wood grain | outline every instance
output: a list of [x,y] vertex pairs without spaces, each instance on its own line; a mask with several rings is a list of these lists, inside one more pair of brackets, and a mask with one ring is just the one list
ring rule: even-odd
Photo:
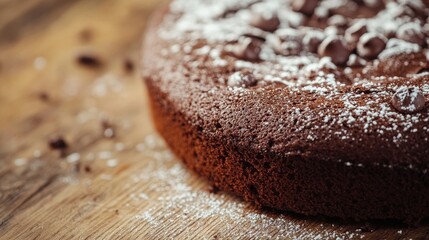
[[[359,224],[342,224],[332,220],[310,219],[290,214],[281,214],[258,210],[225,193],[211,193],[205,182],[185,169],[154,132],[147,106],[147,98],[137,70],[140,44],[149,14],[162,2],[154,0],[88,0],[84,1],[24,0],[18,1],[0,0],[0,140],[0,239],[272,239],[429,239],[429,224],[414,229],[391,224],[377,225],[374,230]],[[69,144],[65,157],[48,147],[48,140],[55,134],[62,134]],[[82,66],[75,61],[80,53],[93,53],[103,64],[99,67]],[[115,138],[105,138],[101,122],[107,119],[115,132]],[[123,65],[129,58],[134,64],[134,71],[127,70]]]

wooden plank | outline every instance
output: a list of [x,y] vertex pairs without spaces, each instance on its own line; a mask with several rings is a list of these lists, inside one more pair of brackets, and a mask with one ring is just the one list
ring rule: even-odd
[[[155,133],[149,116],[146,94],[136,69],[130,72],[124,69],[125,59],[131,59],[137,69],[142,34],[150,13],[162,2],[154,0],[94,0],[82,1],[22,0],[18,6],[14,1],[0,0],[0,123],[0,239],[239,239],[298,239],[361,239],[429,239],[429,228],[428,224],[412,229],[391,225],[379,226],[372,232],[358,224],[343,224],[333,220],[311,219],[291,214],[280,214],[255,209],[227,193],[211,193],[204,181],[186,170]],[[70,145],[65,157],[48,148],[49,137],[61,133]],[[94,52],[102,60],[102,66],[97,69],[76,64],[76,54]],[[115,130],[115,138],[105,138],[101,122],[107,118]]]

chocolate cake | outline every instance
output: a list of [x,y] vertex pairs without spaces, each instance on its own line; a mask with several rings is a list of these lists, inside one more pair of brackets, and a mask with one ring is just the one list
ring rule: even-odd
[[257,205],[309,215],[320,215],[352,220],[397,220],[414,224],[429,216],[429,50],[429,2],[419,0],[411,1],[327,0],[323,1],[251,0],[175,0],[154,17],[145,39],[142,70],[149,93],[154,122],[157,129],[171,148],[189,168],[208,180],[215,187],[235,194]]

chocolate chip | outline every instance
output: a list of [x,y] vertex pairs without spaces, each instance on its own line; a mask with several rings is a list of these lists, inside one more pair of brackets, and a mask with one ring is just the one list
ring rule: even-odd
[[250,71],[242,70],[244,71],[236,72],[229,77],[227,83],[228,86],[233,87],[247,87],[254,86],[257,84],[257,80],[256,80],[253,75]]
[[409,114],[418,112],[424,109],[425,107],[425,99],[423,95],[417,88],[413,87],[400,87],[396,92],[392,98],[392,104],[394,108],[398,111],[402,113],[409,113]]
[[309,31],[304,37],[302,41],[303,41],[303,44],[308,51],[313,53],[317,53],[317,50],[320,44],[323,40],[325,36],[323,33],[324,32],[313,31]]
[[280,21],[278,17],[274,15],[268,16],[266,16],[260,13],[255,13],[250,22],[251,25],[265,31],[270,32],[274,32],[280,25]]
[[302,33],[299,31],[295,29],[291,28],[284,28],[276,31],[275,34],[278,36],[279,40],[274,42],[275,43],[274,48],[278,54],[286,55],[287,56],[294,55],[298,55],[302,50]]
[[259,55],[261,51],[261,46],[262,42],[256,39],[252,38],[245,37],[241,37],[239,40],[238,44],[234,46],[233,53],[237,58],[249,61],[255,61],[259,60]]
[[393,56],[397,57],[397,56],[406,54],[407,52],[409,53],[416,52],[420,52],[420,48],[421,49],[419,45],[402,40],[395,38],[391,38],[393,39],[389,39],[386,45],[386,49],[382,52],[379,54],[378,58],[384,60],[386,60],[393,57]]
[[308,16],[311,16],[313,13],[318,4],[319,1],[317,0],[295,0],[293,1],[292,2],[292,8],[293,10],[304,14]]
[[68,148],[68,145],[65,139],[60,135],[52,136],[48,143],[51,149],[58,150],[64,150]]
[[345,31],[345,39],[349,44],[353,45],[352,49],[353,48],[357,45],[358,42],[360,37],[367,32],[367,28],[366,23],[365,21],[359,21],[355,23]]
[[357,47],[357,51],[358,55],[364,58],[370,59],[374,59],[375,58],[385,49],[386,45],[386,39],[382,35],[375,33],[367,33],[363,35],[360,37]]
[[406,23],[399,27],[399,28],[396,34],[398,38],[412,43],[415,43],[421,46],[425,44],[425,36],[420,25],[414,22],[408,22],[410,23]]
[[96,68],[101,67],[102,63],[100,59],[95,54],[91,53],[82,53],[78,55],[77,59],[77,63],[78,63],[81,65],[93,68]]
[[335,36],[329,36],[319,45],[318,50],[318,54],[323,57],[328,56],[326,57],[330,57],[332,62],[337,65],[344,65],[347,61],[349,57],[350,53],[350,52],[345,45],[343,40]]

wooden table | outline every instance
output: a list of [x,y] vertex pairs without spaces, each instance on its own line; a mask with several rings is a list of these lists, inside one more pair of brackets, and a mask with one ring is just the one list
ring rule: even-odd
[[[310,219],[290,214],[262,212],[225,193],[213,193],[205,182],[185,169],[154,132],[147,106],[146,93],[141,83],[137,69],[140,45],[147,19],[153,9],[162,3],[155,0],[61,0],[24,0],[18,1],[0,0],[0,233],[0,239],[269,239],[273,238],[286,239],[429,239],[429,228],[427,224],[415,229],[389,225],[370,227],[359,224],[341,224],[332,220]],[[47,142],[55,135],[62,135],[69,147],[64,151],[50,149]]]

